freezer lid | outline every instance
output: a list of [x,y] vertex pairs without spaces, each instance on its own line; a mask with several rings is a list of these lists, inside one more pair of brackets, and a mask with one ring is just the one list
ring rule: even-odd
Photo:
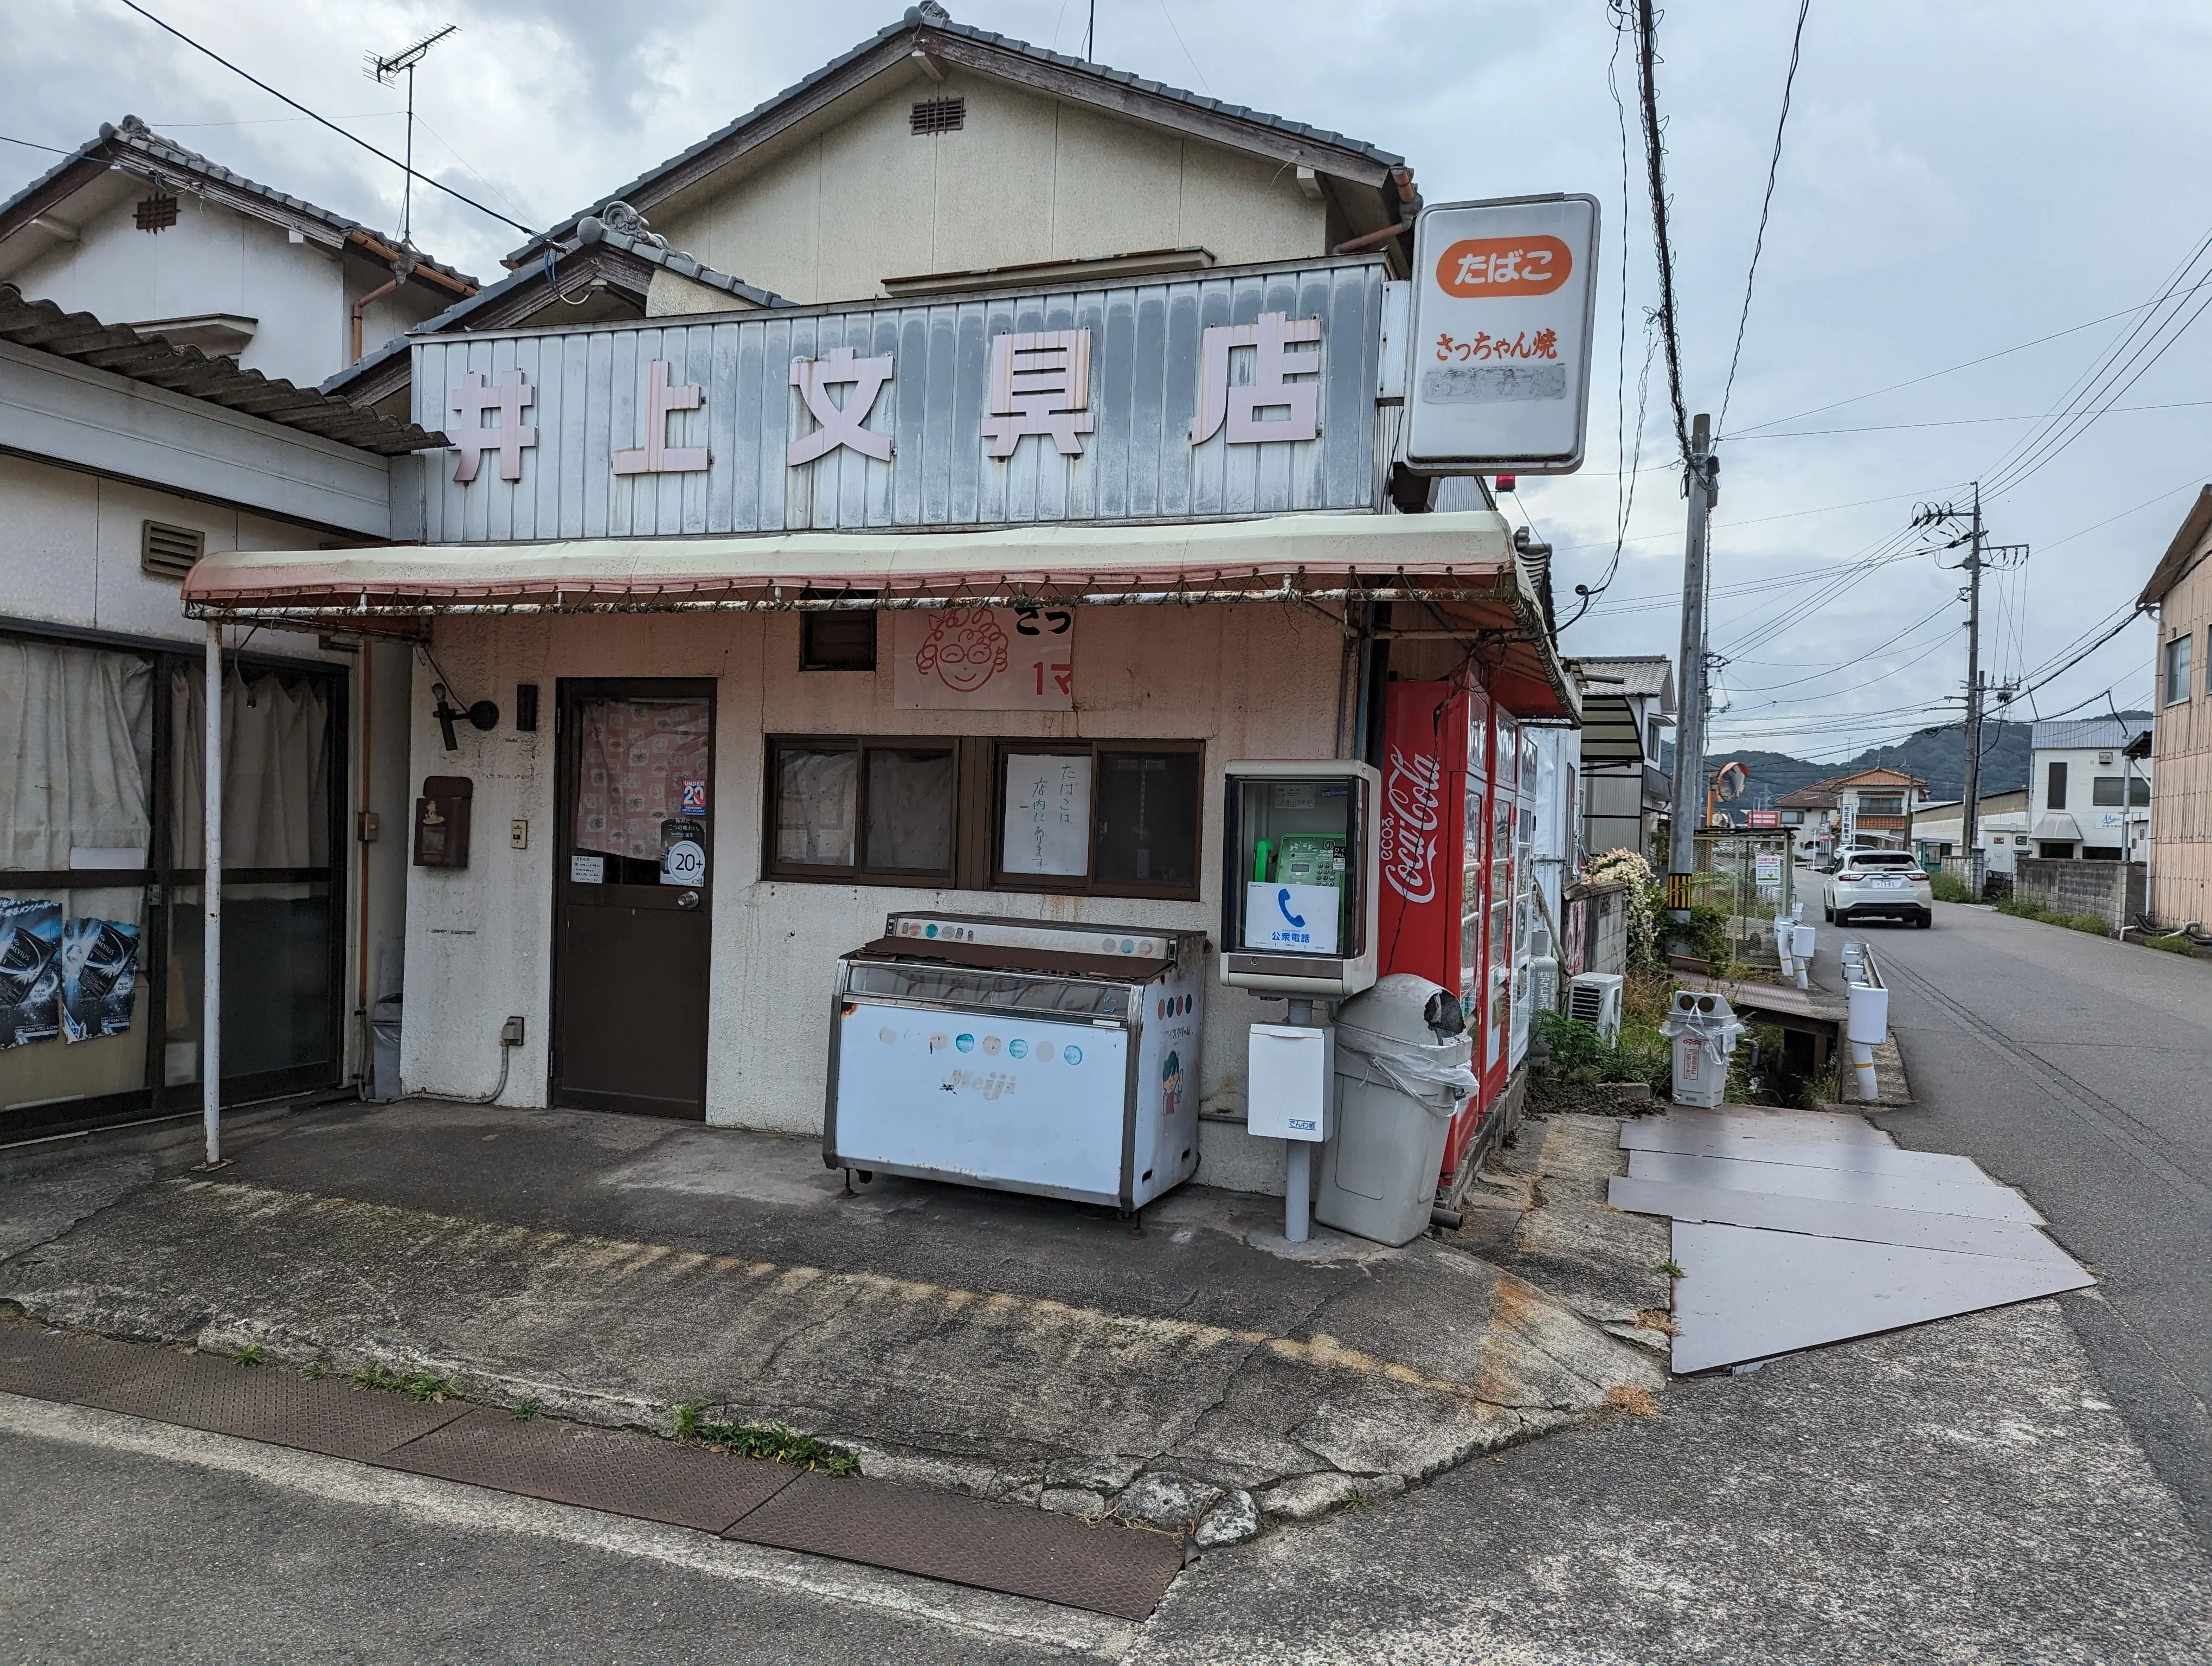
[[1120,984],[1147,983],[1166,973],[1175,964],[1171,958],[1103,954],[1048,949],[886,936],[848,953],[843,958],[857,961],[904,962],[1011,973],[1103,980]]
[[1171,963],[1203,956],[1204,932],[1097,922],[1069,922],[1008,916],[912,911],[890,914],[886,920],[884,937],[1036,951],[1057,954],[1097,954],[1118,961],[1164,959]]

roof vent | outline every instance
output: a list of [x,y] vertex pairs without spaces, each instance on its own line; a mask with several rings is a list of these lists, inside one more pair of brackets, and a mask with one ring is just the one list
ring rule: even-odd
[[173,194],[160,193],[142,200],[136,205],[135,225],[140,230],[155,234],[176,224],[179,216],[179,201]]
[[964,97],[949,96],[926,100],[914,104],[911,112],[911,134],[917,136],[960,131],[964,127]]
[[203,532],[149,520],[143,524],[141,570],[148,575],[180,582],[204,552],[204,535]]

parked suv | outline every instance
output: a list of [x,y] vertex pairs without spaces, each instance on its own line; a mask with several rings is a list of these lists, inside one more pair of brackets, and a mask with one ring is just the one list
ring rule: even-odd
[[1827,884],[1824,911],[1828,921],[1840,924],[1856,919],[1885,917],[1905,921],[1922,929],[1932,924],[1932,895],[1928,875],[1910,852],[1850,847],[1838,853],[1838,867]]

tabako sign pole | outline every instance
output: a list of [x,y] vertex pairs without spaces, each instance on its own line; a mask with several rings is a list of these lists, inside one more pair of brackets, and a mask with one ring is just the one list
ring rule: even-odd
[[1406,460],[1414,470],[1506,471],[1524,473],[1572,472],[1583,463],[1595,306],[1600,205],[1591,195],[1553,195],[1432,206],[1422,210],[1416,223],[1406,449]]

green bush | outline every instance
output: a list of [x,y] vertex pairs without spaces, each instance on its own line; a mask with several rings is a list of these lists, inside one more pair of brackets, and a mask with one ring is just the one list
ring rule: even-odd
[[2015,895],[1998,901],[1995,905],[1997,911],[2016,917],[2049,924],[2095,936],[2111,936],[2111,927],[2098,915],[2053,910],[2039,903]]
[[2193,945],[2185,933],[2176,933],[2169,935],[2156,937],[2148,937],[2144,940],[2148,947],[2187,957],[2193,955]]
[[1937,870],[1930,874],[1930,890],[1935,900],[1954,903],[1971,903],[1978,901],[1969,885],[1947,871]]
[[1549,1010],[1534,1014],[1535,1025],[1548,1057],[1547,1069],[1558,1080],[1579,1086],[1602,1082],[1644,1082],[1655,1094],[1666,1094],[1672,1086],[1671,1047],[1654,1027],[1624,1021],[1618,1041],[1608,1046],[1594,1025]]

